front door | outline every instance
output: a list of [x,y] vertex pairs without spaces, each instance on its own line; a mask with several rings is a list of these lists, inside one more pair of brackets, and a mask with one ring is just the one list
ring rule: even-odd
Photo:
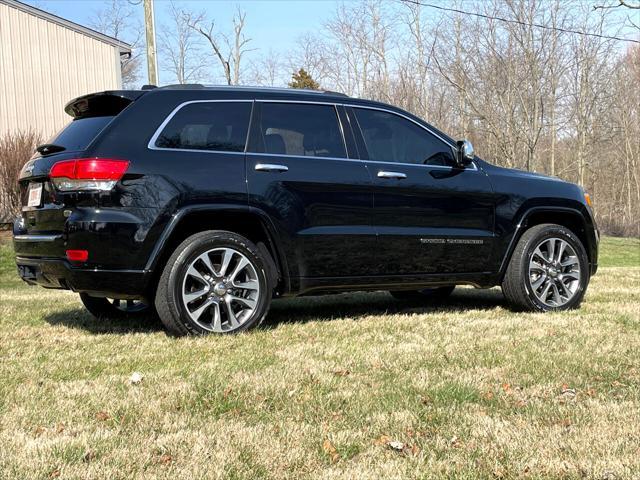
[[374,268],[370,261],[370,253],[376,245],[375,231],[370,224],[373,206],[372,182],[365,163],[355,159],[349,159],[336,106],[327,104],[266,101],[256,101],[246,163],[250,205],[265,211],[274,221],[286,254],[291,275],[305,278],[358,276],[372,274]]
[[378,233],[377,264],[380,274],[474,273],[487,271],[493,244],[493,196],[490,183],[486,175],[473,164],[465,169],[455,166],[453,148],[447,141],[407,117],[385,110],[354,107],[349,113],[355,115],[367,152],[369,169],[373,178],[374,208],[373,223]]

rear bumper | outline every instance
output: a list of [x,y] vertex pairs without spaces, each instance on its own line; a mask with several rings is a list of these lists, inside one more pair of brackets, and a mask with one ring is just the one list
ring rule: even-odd
[[65,260],[50,258],[32,258],[17,256],[16,261],[19,276],[27,283],[53,289],[68,289],[77,292],[86,292],[98,296],[103,296],[113,298],[138,298],[143,297],[151,273],[141,270],[109,270],[77,268],[72,266]]

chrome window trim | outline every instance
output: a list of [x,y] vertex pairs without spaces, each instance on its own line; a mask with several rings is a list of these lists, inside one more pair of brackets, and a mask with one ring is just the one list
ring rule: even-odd
[[[350,159],[345,137],[344,128],[342,124],[338,110],[338,106],[342,105],[334,102],[299,101],[289,100],[257,99],[255,103],[286,103],[309,104],[314,104],[332,106],[335,114],[337,123],[339,128],[345,155],[345,157],[327,157],[319,156],[295,155],[281,154],[284,156],[289,156],[307,158],[343,159],[348,160]],[[248,153],[259,154],[255,152],[247,152]],[[278,154],[267,154],[270,155],[280,155]]]
[[[177,113],[180,109],[187,105],[197,103],[275,103],[292,103],[329,105],[334,106],[339,125],[343,129],[337,110],[338,106],[376,110],[385,112],[405,118],[450,146],[456,152],[457,147],[428,128],[407,116],[389,109],[380,107],[345,103],[307,100],[249,99],[211,99],[209,100],[193,100],[184,102],[178,105],[165,119],[156,130],[148,143],[147,148],[151,150],[165,151],[192,152],[222,154],[243,155],[247,154],[289,158],[309,158],[358,162],[365,162],[384,165],[415,166],[432,169],[444,169],[451,170],[456,168],[452,166],[430,165],[384,161],[377,161],[365,159],[357,159],[345,157],[304,156],[298,155],[261,153],[248,151],[248,144],[253,113],[253,108],[250,117],[250,121],[247,131],[244,151],[240,152],[234,151],[207,150],[201,149],[178,149],[155,146],[155,143],[165,127]],[[466,167],[462,170],[478,171],[476,163],[471,161],[472,168]],[[346,155],[349,156],[343,130],[342,137]]]
[[202,103],[253,103],[254,99],[211,99],[209,100],[193,100],[184,102],[180,104],[175,108],[169,114],[156,130],[147,145],[147,148],[151,150],[166,151],[199,152],[203,153],[230,154],[243,155],[246,153],[249,134],[251,123],[252,112],[250,113],[249,122],[247,126],[247,132],[245,140],[244,151],[211,150],[194,148],[192,149],[159,147],[155,145],[158,138],[163,130],[175,115],[184,107],[191,104]]

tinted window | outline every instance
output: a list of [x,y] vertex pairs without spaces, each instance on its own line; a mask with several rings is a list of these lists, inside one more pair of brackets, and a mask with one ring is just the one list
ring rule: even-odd
[[156,140],[155,145],[162,148],[189,149],[240,152],[244,151],[251,109],[251,102],[202,102],[185,105],[174,115]]
[[91,142],[114,117],[112,116],[101,116],[99,117],[90,117],[78,119],[71,122],[46,143],[58,145],[63,147],[69,151],[85,150]]
[[354,108],[355,113],[358,123],[363,134],[370,160],[403,163],[412,163],[430,165],[453,166],[454,162],[452,151],[450,146],[414,123],[402,117],[391,113],[370,109]]
[[329,105],[282,103],[263,103],[260,130],[260,142],[263,146],[263,151],[272,154],[285,154],[290,155],[346,158],[345,148],[335,108]]

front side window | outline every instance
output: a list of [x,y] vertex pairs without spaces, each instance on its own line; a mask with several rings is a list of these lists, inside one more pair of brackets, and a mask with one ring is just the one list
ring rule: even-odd
[[271,154],[282,154],[298,156],[305,156],[346,158],[346,151],[335,108],[331,105],[283,103],[263,103],[259,134],[263,152]]
[[446,143],[414,123],[400,116],[387,112],[362,108],[354,108],[355,115],[363,135],[370,160],[377,161],[420,164],[425,165],[450,166],[455,165],[451,147]]
[[185,105],[174,115],[158,137],[155,143],[155,147],[174,149],[185,149],[219,151],[240,152],[244,151],[251,111],[251,102],[199,102]]

